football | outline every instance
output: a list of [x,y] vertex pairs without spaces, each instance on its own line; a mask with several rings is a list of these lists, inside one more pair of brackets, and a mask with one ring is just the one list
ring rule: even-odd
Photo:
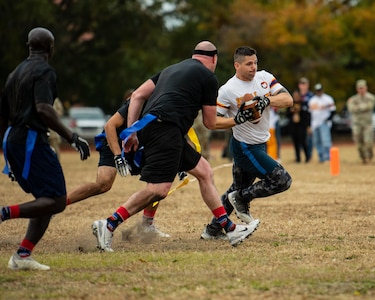
[[256,105],[258,101],[256,100],[247,100],[244,105],[243,110],[252,110],[253,112],[253,120],[249,120],[250,123],[256,124],[260,122],[262,116],[260,111],[256,109]]

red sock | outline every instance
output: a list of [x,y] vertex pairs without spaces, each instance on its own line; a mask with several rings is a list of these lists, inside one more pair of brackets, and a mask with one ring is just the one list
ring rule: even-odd
[[9,207],[10,217],[11,219],[15,218],[19,218],[20,216],[20,210],[19,205],[12,205],[10,206]]
[[35,246],[33,243],[26,239],[25,239],[20,243],[20,247],[21,247],[30,251],[30,252],[33,251],[33,250]]
[[225,210],[224,206],[221,206],[217,208],[212,211],[212,212],[216,218],[219,218],[227,214]]
[[220,225],[225,231],[226,232],[232,231],[235,229],[236,225],[230,220],[224,207],[222,206],[212,211],[213,213]]
[[66,206],[67,206],[71,204],[71,200],[68,198],[66,198]]
[[124,222],[127,218],[129,218],[130,215],[128,211],[122,206],[118,208],[116,212],[117,212]]
[[17,253],[21,258],[25,258],[30,256],[35,246],[33,243],[26,239],[24,239],[21,243],[18,250],[17,249]]
[[143,213],[146,218],[154,218],[155,214],[156,214],[156,210],[152,209],[154,210],[150,210],[146,208],[145,208]]
[[114,213],[109,217],[107,219],[107,228],[111,231],[113,232],[116,228],[128,218],[129,218],[130,215],[129,212],[122,206],[118,208],[115,213]]

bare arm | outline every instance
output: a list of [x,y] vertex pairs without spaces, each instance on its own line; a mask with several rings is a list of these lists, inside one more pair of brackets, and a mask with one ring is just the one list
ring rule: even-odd
[[215,129],[229,129],[237,125],[234,120],[234,118],[228,118],[218,114],[216,117],[216,124]]
[[[144,103],[148,100],[155,88],[155,84],[150,78],[134,91],[131,97],[128,112],[127,126],[130,127],[133,123],[139,119]],[[124,146],[124,151],[127,153],[132,150],[136,151],[139,143],[135,132],[128,139]]]
[[202,111],[203,123],[205,126],[207,128],[212,130],[216,128],[216,106],[212,106],[204,105],[202,107]]
[[111,150],[114,155],[121,155],[121,148],[118,141],[117,131],[117,127],[118,128],[123,125],[126,121],[121,115],[120,113],[116,112],[107,122],[104,127],[105,132],[106,134],[106,138],[109,146]]
[[57,132],[60,136],[64,138],[70,143],[72,143],[72,140],[73,132],[62,123],[61,119],[55,110],[52,105],[44,103],[37,103],[36,105],[36,109],[40,117],[45,124],[51,129]]
[[131,97],[130,102],[128,114],[128,118],[127,123],[128,127],[132,125],[134,122],[138,120],[142,109],[145,102],[148,100],[155,88],[155,84],[154,83],[150,78],[134,91]]
[[285,108],[293,106],[293,99],[289,92],[284,88],[282,88],[274,95],[268,96],[268,97],[270,101],[270,106],[272,106],[278,108]]

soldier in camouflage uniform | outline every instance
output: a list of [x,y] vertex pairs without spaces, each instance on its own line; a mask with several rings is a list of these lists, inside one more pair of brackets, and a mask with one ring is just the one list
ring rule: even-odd
[[374,108],[375,102],[375,96],[368,92],[367,84],[365,80],[361,79],[356,82],[356,87],[357,93],[348,99],[347,104],[348,110],[351,114],[352,122],[352,133],[353,139],[356,145],[361,159],[364,164],[367,164],[373,157],[373,135],[372,116]]

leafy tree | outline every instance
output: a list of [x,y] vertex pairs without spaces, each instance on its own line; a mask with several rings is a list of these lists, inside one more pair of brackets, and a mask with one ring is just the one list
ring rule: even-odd
[[[327,92],[334,96],[340,107],[345,104],[348,95],[352,94],[355,80],[371,73],[370,68],[375,62],[371,54],[374,44],[374,38],[369,30],[375,21],[374,14],[374,4],[368,5],[362,4],[357,6],[349,5],[348,1],[336,2],[332,5],[326,5],[326,2],[306,1],[256,1],[236,0],[231,7],[230,12],[231,17],[228,23],[219,30],[223,41],[225,37],[230,37],[224,46],[228,50],[242,44],[251,46],[258,50],[259,62],[259,67],[266,69],[275,74],[282,83],[291,90],[295,88],[297,80],[300,76],[308,76],[313,84],[319,81],[323,83]],[[357,71],[361,69],[362,75]]]
[[42,26],[50,29],[55,35],[55,54],[50,63],[56,70],[58,75],[59,95],[64,102],[79,102],[89,105],[98,105],[110,112],[118,107],[126,89],[137,86],[157,70],[162,47],[159,43],[160,39],[165,33],[164,21],[161,15],[142,5],[141,1],[109,0],[105,1],[97,0],[57,0],[53,1],[39,0],[12,1],[0,0],[1,16],[0,26],[8,30],[1,30],[1,39],[8,42],[0,45],[2,83],[17,63],[27,56],[27,50],[25,44],[29,30],[37,26]]
[[271,71],[290,90],[294,89],[299,76],[308,76],[314,85],[318,80],[323,83],[328,93],[332,94],[340,106],[354,91],[355,79],[362,78],[368,79],[370,90],[375,88],[375,80],[372,75],[375,59],[372,54],[375,44],[375,39],[371,31],[375,24],[375,4],[368,0],[351,1],[347,0],[326,1],[320,0],[205,0],[147,0],[28,0],[18,1],[0,0],[0,39],[0,79],[3,84],[8,74],[27,54],[26,41],[29,30],[37,26],[50,28],[56,38],[56,52],[50,63],[57,71],[60,98],[66,103],[81,102],[88,105],[99,105],[111,114],[119,105],[125,90],[136,87],[153,74],[168,65],[190,56],[193,45],[202,40],[210,40],[216,44],[219,50],[219,62],[216,73],[222,85],[233,73],[233,50],[240,45],[249,45],[258,50],[260,68]]

